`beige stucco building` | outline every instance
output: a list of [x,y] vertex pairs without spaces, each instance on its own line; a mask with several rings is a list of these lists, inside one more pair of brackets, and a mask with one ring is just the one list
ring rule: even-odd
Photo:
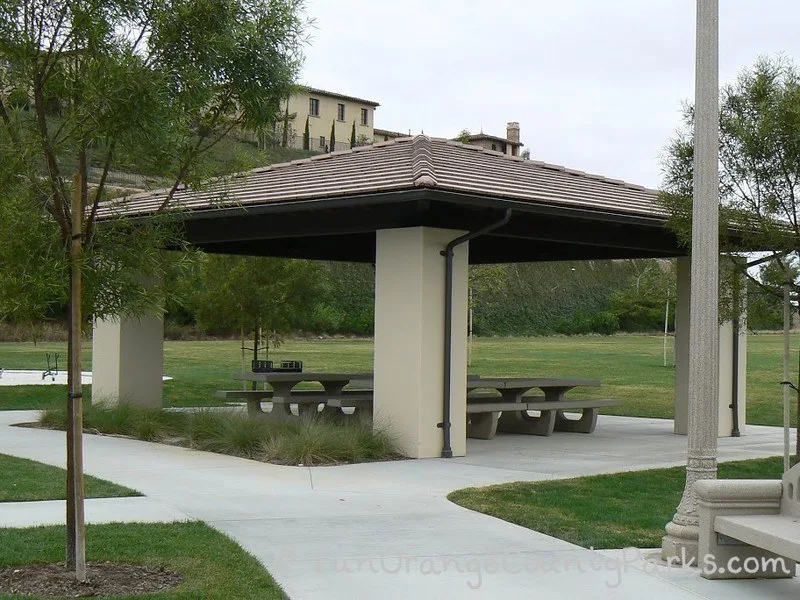
[[523,145],[520,141],[520,127],[518,122],[507,122],[507,135],[505,138],[498,136],[489,135],[482,132],[478,134],[473,134],[469,136],[469,144],[482,147],[488,150],[497,151],[510,156],[520,156],[520,150]]
[[[307,119],[309,126],[309,150],[346,150],[350,148],[352,129],[355,122],[356,138],[365,139],[367,143],[372,143],[374,132],[374,113],[379,104],[374,101],[309,87],[305,88],[288,99],[289,125],[289,146],[303,149],[303,137]],[[335,133],[335,146],[331,148],[331,132],[333,126]]]
[[[350,149],[354,123],[356,138],[360,144],[378,143],[408,137],[412,134],[375,128],[375,110],[380,104],[374,101],[311,87],[305,87],[290,97],[283,107],[284,112],[288,111],[288,146],[303,149],[303,138],[307,119],[309,127],[309,149],[315,151],[338,151]],[[520,141],[520,124],[514,121],[507,124],[506,137],[497,136],[481,133],[470,135],[467,143],[512,156],[519,156],[523,145]],[[275,138],[283,138],[283,122],[276,125]],[[331,129],[335,130],[335,145],[331,145]]]

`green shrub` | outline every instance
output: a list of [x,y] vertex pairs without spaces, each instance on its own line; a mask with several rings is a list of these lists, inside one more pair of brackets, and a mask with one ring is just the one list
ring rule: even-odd
[[610,335],[616,332],[620,329],[620,325],[616,315],[607,311],[602,311],[592,314],[588,314],[581,312],[577,312],[570,317],[561,319],[556,323],[555,332],[568,335],[579,335],[595,333],[606,335]]

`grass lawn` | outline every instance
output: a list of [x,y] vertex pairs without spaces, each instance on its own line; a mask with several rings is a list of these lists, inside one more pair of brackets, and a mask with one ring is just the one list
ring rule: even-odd
[[[21,458],[0,454],[0,502],[13,502],[51,500],[62,500],[66,498],[66,471],[60,468]],[[141,495],[137,491],[114,484],[110,482],[89,476],[85,476],[85,493],[87,498],[99,498],[137,496]]]
[[[604,410],[610,414],[671,418],[673,411],[674,369],[672,365],[672,344],[668,348],[668,367],[663,367],[663,338],[659,336],[595,336],[516,338],[480,338],[475,341],[470,372],[475,374],[501,376],[547,375],[598,378],[604,383],[601,389],[574,390],[574,397],[609,397],[623,400],[623,406]],[[233,373],[243,370],[238,341],[176,342],[165,343],[165,373],[176,379],[164,383],[164,397],[166,406],[209,405],[220,404],[213,394],[216,389],[236,389],[240,384],[232,380]],[[780,335],[762,334],[748,337],[747,421],[753,424],[780,425],[782,412],[781,389],[782,339]],[[372,341],[368,339],[314,339],[310,340],[290,340],[269,355],[273,360],[290,359],[302,360],[307,370],[360,372],[372,370]],[[66,395],[64,387],[28,386],[16,388],[0,387],[0,409],[45,408],[62,404]],[[2,343],[0,347],[0,366],[7,368],[43,368],[45,351],[67,354],[65,344]],[[792,365],[797,365],[797,350],[800,337],[794,334]],[[91,366],[91,344],[85,344],[86,370]]]
[[[458,490],[447,497],[456,504],[586,547],[601,548],[637,547],[642,548],[660,547],[665,525],[671,520],[683,492],[685,481],[685,469],[680,467],[538,482],[521,482]],[[782,474],[782,457],[723,463],[719,465],[719,478],[780,478]]]
[[[123,524],[89,525],[87,529],[87,560],[91,562],[111,561],[163,566],[182,575],[185,581],[172,591],[142,596],[115,596],[115,600],[191,600],[202,598],[206,600],[270,599],[285,599],[285,595],[255,557],[247,553],[233,541],[203,523],[193,522],[166,524]],[[0,529],[0,567],[34,563],[55,563],[63,561],[65,529],[62,525],[21,529]],[[10,600],[19,596],[0,595]],[[34,596],[24,596],[30,600],[35,600]]]

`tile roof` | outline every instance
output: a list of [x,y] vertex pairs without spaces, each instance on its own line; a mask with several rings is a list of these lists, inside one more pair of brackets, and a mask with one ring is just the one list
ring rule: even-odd
[[477,141],[482,140],[497,141],[499,142],[517,146],[523,146],[525,145],[518,141],[513,141],[507,138],[501,136],[497,136],[481,133],[476,134],[470,134],[468,137],[470,141]]
[[351,101],[375,107],[381,106],[377,102],[336,92],[333,92],[307,86],[303,86],[304,91],[310,94],[317,94]]
[[409,133],[404,133],[390,130],[386,130],[378,128],[373,129],[375,135],[386,135],[392,137],[392,138],[407,137],[411,134]]
[[[172,207],[197,211],[304,201],[313,201],[423,188],[510,201],[522,204],[542,205],[662,219],[666,214],[657,202],[657,191],[620,181],[538,161],[524,159],[454,141],[418,135],[265,167],[210,182],[201,189],[181,189],[174,195]],[[155,212],[168,192],[163,189],[110,201],[101,210],[106,216],[110,210],[132,215]]]

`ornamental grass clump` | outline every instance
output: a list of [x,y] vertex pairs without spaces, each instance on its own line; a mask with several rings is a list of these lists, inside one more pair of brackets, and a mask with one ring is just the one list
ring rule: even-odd
[[295,423],[292,432],[286,431],[281,432],[263,445],[261,459],[270,462],[311,466],[329,464],[336,464],[394,459],[403,457],[395,441],[384,431],[356,421],[350,422],[345,418],[327,418],[319,416],[315,418],[299,420]]
[[[181,419],[179,414],[155,409],[143,408],[124,403],[117,405],[101,404],[84,406],[83,422],[85,431],[116,435],[123,435],[146,441],[161,441],[173,435],[176,428],[180,426]],[[68,417],[66,408],[45,410],[40,418],[40,423],[46,427],[65,429]]]
[[188,414],[186,419],[185,430],[189,445],[193,448],[248,458],[255,458],[265,440],[271,437],[271,426],[265,419],[254,419],[240,413],[221,412],[204,410]]
[[[145,441],[167,442],[198,450],[214,452],[279,464],[313,466],[387,460],[402,458],[398,445],[388,432],[359,421],[355,416],[330,415],[323,413],[302,417],[251,417],[238,408],[186,410],[177,411],[141,408],[126,404],[87,406],[84,412],[84,422],[87,432],[129,436]],[[65,409],[52,409],[41,413],[40,424],[48,428],[65,429],[67,420]]]

